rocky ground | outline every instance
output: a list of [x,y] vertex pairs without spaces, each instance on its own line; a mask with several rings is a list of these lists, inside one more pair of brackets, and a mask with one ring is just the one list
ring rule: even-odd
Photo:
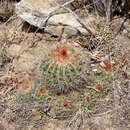
[[[73,31],[62,36],[61,35],[57,35],[39,30],[36,33],[36,28],[26,23],[25,21],[14,15],[12,19],[8,20],[8,17],[1,18],[0,25],[0,116],[0,130],[123,130],[130,130],[130,53],[130,19],[124,16],[124,17],[115,16],[112,21],[110,26],[106,25],[105,18],[98,15],[93,12],[89,12],[86,17],[84,12],[88,10],[82,9],[77,11],[77,14],[85,20],[86,19],[86,23],[93,31],[97,33],[95,37],[91,37],[87,34],[81,33],[72,36]],[[41,65],[42,61],[50,51],[54,49],[58,44],[67,44],[78,50],[79,50],[82,57],[88,64],[86,65],[87,71],[86,88],[82,88],[77,91],[72,91],[65,94],[57,95],[47,88],[44,83],[42,83],[41,73],[38,67]]]

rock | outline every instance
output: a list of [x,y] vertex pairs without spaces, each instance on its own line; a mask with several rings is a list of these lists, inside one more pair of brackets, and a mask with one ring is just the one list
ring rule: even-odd
[[[59,5],[59,2],[63,3],[62,0],[21,0],[21,2],[17,3],[16,6],[16,12],[18,16],[24,20],[32,25],[36,26],[37,27],[42,28],[44,24],[44,22],[51,11],[57,6],[56,1]],[[69,28],[65,28],[64,33],[68,35],[74,35],[78,33],[77,29],[82,32],[86,32],[85,30],[78,26],[82,26],[79,23],[71,13],[63,13],[63,9],[61,9],[56,11],[58,11],[58,14],[55,15],[50,18],[48,22],[48,27],[50,27],[45,30],[49,32],[50,32],[56,35],[61,35],[62,30],[63,26],[72,26],[76,27],[76,29],[68,27]],[[59,26],[61,27],[58,27]]]

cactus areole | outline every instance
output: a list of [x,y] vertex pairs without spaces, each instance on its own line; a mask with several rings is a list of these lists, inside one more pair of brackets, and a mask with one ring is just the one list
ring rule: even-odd
[[43,82],[47,87],[51,89],[57,94],[67,93],[70,90],[79,88],[83,82],[84,81],[82,77],[82,62],[79,56],[73,48],[69,46],[65,46],[65,45],[63,46],[59,46],[55,49],[50,52],[45,58],[42,63],[41,68],[42,68]]

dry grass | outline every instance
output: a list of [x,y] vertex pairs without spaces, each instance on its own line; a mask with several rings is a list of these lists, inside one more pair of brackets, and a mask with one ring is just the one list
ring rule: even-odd
[[7,21],[10,17],[14,15],[15,5],[14,6],[15,0],[9,0],[11,1],[7,0],[1,0],[0,3],[0,20],[4,21],[3,22]]
[[[8,34],[6,30],[2,32],[0,29],[0,37],[2,37],[0,41],[0,104],[0,129],[7,129],[7,126],[10,130],[19,129],[46,129],[50,127],[48,124],[52,122],[53,126],[57,130],[59,126],[51,120],[53,119],[59,124],[66,130],[84,130],[88,129],[93,130],[110,129],[118,130],[122,129],[126,130],[130,128],[129,124],[130,120],[129,116],[130,116],[129,110],[130,104],[129,100],[130,94],[130,82],[125,73],[123,69],[128,63],[130,61],[125,57],[124,53],[118,45],[111,30],[108,26],[98,29],[95,37],[85,36],[80,36],[75,39],[75,36],[67,40],[72,43],[76,43],[76,45],[81,47],[84,51],[89,53],[90,57],[90,62],[87,73],[88,74],[88,78],[84,89],[79,89],[79,91],[73,91],[67,94],[57,95],[45,86],[40,84],[40,85],[33,79],[32,75],[28,74],[29,76],[24,75],[15,73],[14,64],[13,60],[19,58],[22,54],[32,50],[38,46],[25,46],[21,52],[18,57],[12,57],[8,55],[8,48],[13,44],[17,44],[22,45],[26,39],[27,43],[30,43],[30,39],[36,39],[35,43],[42,44],[46,41],[49,45],[48,39],[52,41],[55,44],[57,44],[59,39],[50,37],[46,33],[46,37],[41,37],[38,39],[32,36],[37,35],[37,34],[25,32],[22,33],[17,30],[13,30],[13,33],[16,32],[20,35],[15,35],[14,39],[11,39],[12,35]],[[111,66],[107,71],[102,67],[100,63],[107,59],[110,62]],[[39,76],[36,74],[35,78]],[[7,28],[11,27],[7,25]]]

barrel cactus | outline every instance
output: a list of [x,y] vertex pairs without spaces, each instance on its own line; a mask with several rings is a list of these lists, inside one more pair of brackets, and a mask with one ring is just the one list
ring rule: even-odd
[[61,46],[57,46],[54,50],[51,50],[49,54],[46,56],[42,62],[41,67],[42,71],[42,75],[43,79],[42,80],[45,85],[49,88],[51,89],[57,94],[67,93],[70,90],[74,89],[78,89],[81,87],[83,87],[83,85],[86,81],[86,79],[84,75],[85,69],[84,71],[85,65],[82,60],[80,54],[78,54],[76,50],[74,50],[71,46],[65,45],[59,45]]

